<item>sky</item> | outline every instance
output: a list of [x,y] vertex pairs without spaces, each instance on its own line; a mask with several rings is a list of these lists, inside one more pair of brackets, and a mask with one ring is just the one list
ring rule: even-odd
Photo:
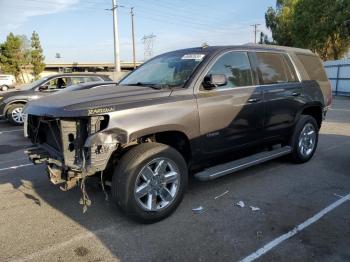
[[[275,6],[276,0],[139,0],[119,0],[118,17],[121,61],[132,61],[132,49],[130,7],[134,7],[136,50],[136,56],[138,61],[144,60],[144,45],[142,39],[144,35],[155,34],[153,51],[154,55],[177,49],[200,46],[204,43],[211,45],[229,45],[250,43],[254,41],[253,27],[250,26],[256,23],[260,24],[259,29],[270,36],[270,32],[265,27],[264,13],[269,6]],[[71,63],[76,62],[113,62],[113,24],[111,8],[113,0],[0,0],[0,42],[4,41],[9,33],[30,36],[34,30],[39,33],[40,39],[44,51],[46,63],[63,62]],[[55,53],[60,53],[61,59],[55,58]]]

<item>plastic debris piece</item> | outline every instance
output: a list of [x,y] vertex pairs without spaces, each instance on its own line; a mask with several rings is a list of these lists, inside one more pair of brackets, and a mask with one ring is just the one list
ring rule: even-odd
[[250,206],[251,210],[254,211],[258,211],[261,209],[258,207]]
[[339,198],[342,198],[345,197],[336,193],[334,193],[334,197],[335,196]]
[[204,208],[202,206],[198,206],[200,207],[194,208],[192,210],[193,212],[199,214],[204,212]]
[[258,239],[262,239],[263,237],[263,232],[262,231],[258,231],[257,230],[256,235]]
[[236,203],[236,205],[242,207],[242,208],[245,207],[245,203],[242,201],[240,201]]
[[229,193],[228,189],[227,191],[226,191],[223,193],[213,198],[215,199],[215,200]]

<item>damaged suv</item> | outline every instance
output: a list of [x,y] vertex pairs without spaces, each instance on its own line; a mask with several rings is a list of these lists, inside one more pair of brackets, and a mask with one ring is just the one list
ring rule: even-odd
[[60,184],[62,190],[68,190],[80,183],[84,193],[82,203],[89,206],[89,200],[85,190],[85,179],[91,176],[98,176],[104,185],[110,185],[114,201],[131,217],[145,223],[156,222],[170,215],[181,202],[190,174],[201,180],[211,180],[287,154],[298,163],[306,162],[314,155],[318,140],[318,133],[332,98],[331,87],[319,58],[309,50],[273,46],[253,45],[192,48],[167,53],[156,57],[147,62],[121,80],[117,88],[109,87],[74,92],[68,96],[59,94],[28,103],[26,109],[25,133],[34,144],[26,151],[29,157],[35,164],[46,163],[50,180],[55,184]]

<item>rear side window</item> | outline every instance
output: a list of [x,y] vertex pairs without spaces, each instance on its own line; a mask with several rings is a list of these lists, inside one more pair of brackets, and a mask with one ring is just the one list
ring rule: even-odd
[[311,55],[297,54],[297,56],[304,67],[311,80],[322,81],[328,81],[328,79],[320,60],[317,56]]
[[288,57],[282,54],[262,52],[260,53],[256,53],[260,77],[262,81],[262,84],[272,84],[289,82],[293,82],[297,81],[297,78],[293,66]]
[[222,74],[226,75],[227,79],[227,85],[219,87],[220,89],[225,88],[231,88],[243,86],[251,86],[253,83],[252,78],[252,74],[249,59],[247,53],[243,52],[229,52],[220,57],[213,66],[207,74]]
[[83,77],[72,77],[71,80],[71,84],[74,85],[78,84],[83,83],[85,82]]

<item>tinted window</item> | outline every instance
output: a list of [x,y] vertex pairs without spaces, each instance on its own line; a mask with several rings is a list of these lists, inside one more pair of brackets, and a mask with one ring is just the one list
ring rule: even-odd
[[269,53],[265,53],[261,52],[263,53],[256,53],[258,64],[259,69],[263,83],[264,84],[273,84],[277,83],[288,82],[288,77],[286,71],[286,64],[285,64],[283,56],[281,54]]
[[101,81],[102,79],[101,78],[96,76],[94,76],[86,78],[86,82],[90,82]]
[[228,82],[226,86],[222,86],[219,88],[230,88],[244,86],[249,86],[253,85],[252,76],[249,60],[247,54],[243,52],[232,52],[225,54],[219,58],[213,66],[208,73],[208,75],[213,74],[225,74]]
[[289,82],[294,82],[298,81],[298,80],[294,66],[290,60],[290,58],[286,55],[284,55],[283,58],[284,58],[285,70],[287,75],[288,81]]
[[317,56],[312,55],[308,55],[298,54],[297,56],[303,65],[311,80],[322,81],[328,81],[328,79],[326,75],[320,60]]

